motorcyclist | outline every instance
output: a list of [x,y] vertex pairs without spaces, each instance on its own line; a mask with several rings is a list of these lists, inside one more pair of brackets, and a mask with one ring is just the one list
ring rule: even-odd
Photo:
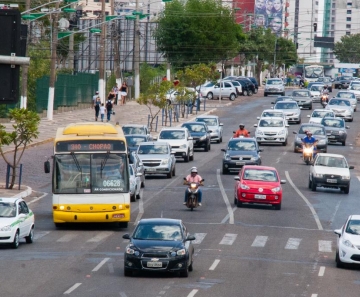
[[250,133],[245,129],[245,125],[241,123],[239,126],[239,129],[235,132],[234,137],[235,138],[237,138],[241,136],[246,137],[250,137]]
[[309,144],[313,144],[314,148],[314,157],[316,153],[316,145],[318,141],[317,139],[312,136],[312,132],[311,131],[307,131],[306,134],[307,136],[302,139],[302,142],[304,145]]
[[324,94],[328,95],[329,93],[328,85],[324,85],[322,92],[322,94]]
[[[192,183],[197,183],[201,185],[202,185],[202,177],[199,175],[196,167],[192,167],[191,170],[191,172],[186,178],[185,184]],[[198,205],[201,206],[202,198],[202,192],[200,188],[198,190]],[[186,205],[187,203],[188,194],[188,190],[186,188],[185,192],[185,196],[184,203],[182,204]]]

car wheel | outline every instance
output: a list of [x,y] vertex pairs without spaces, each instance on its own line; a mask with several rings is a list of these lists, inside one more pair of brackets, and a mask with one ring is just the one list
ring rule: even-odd
[[353,122],[353,118],[352,117],[349,121],[349,122]]
[[189,156],[189,160],[192,161],[194,161],[194,149],[193,152],[191,156]]
[[204,146],[204,151],[207,152],[209,151],[209,144],[206,144],[205,148]]
[[301,124],[301,117],[297,123],[300,124]]
[[26,241],[26,243],[30,244],[33,243],[34,237],[34,226],[32,226],[31,231],[30,229],[29,235],[25,237]]
[[124,275],[127,277],[129,277],[133,276],[133,273],[130,269],[124,268]]
[[281,203],[274,205],[275,210],[281,210]]
[[185,269],[181,271],[180,272],[180,277],[188,277],[189,273],[189,270],[187,266],[186,269]]
[[243,91],[243,96],[248,96],[248,91],[246,90]]
[[11,246],[13,249],[17,249],[19,246],[19,239],[20,241],[19,234],[19,230],[17,230],[15,234],[13,242],[12,241]]
[[228,169],[227,168],[223,166],[222,169],[222,174],[227,174],[228,173]]
[[141,192],[139,191],[140,192],[136,195],[136,199],[141,199]]
[[241,201],[237,200],[237,204],[236,204],[238,208],[239,208],[243,207],[243,203]]
[[346,145],[346,140],[345,140],[341,142],[343,147],[344,146]]
[[144,188],[145,186],[145,182],[141,182],[141,188]]
[[130,196],[130,200],[131,202],[135,202],[136,201],[135,196],[135,194]]
[[342,268],[344,265],[342,261],[340,259],[339,255],[339,251],[336,252],[336,257],[335,259],[336,263],[336,267],[338,268]]
[[189,162],[189,151],[188,151],[186,156],[184,158],[184,162]]
[[267,97],[268,95],[265,91],[264,93],[264,97]]
[[286,138],[285,142],[282,143],[283,146],[286,146],[287,144],[287,138]]
[[310,105],[309,110],[312,110],[312,105]]
[[308,187],[310,190],[312,187],[312,183],[310,179],[310,178],[309,176]]
[[167,173],[167,178],[170,178],[171,180],[172,176],[172,171],[171,169],[169,173]]
[[316,190],[317,185],[316,184],[314,180],[313,181],[312,179],[311,190],[315,192]]
[[209,92],[207,95],[207,99],[209,100],[213,100],[213,93]]
[[177,175],[176,174],[176,170],[174,166],[172,173],[173,176]]
[[234,101],[236,97],[236,96],[233,92],[231,95],[230,93],[229,99],[230,101]]
[[345,189],[344,187],[344,192],[345,194],[349,194],[350,186],[349,184]]
[[222,140],[222,136],[221,134],[219,141],[219,143],[222,143],[223,139]]
[[248,96],[252,96],[253,94],[254,93],[250,90],[249,92],[248,90]]
[[235,196],[234,198],[234,204],[236,207],[237,204],[237,200]]
[[208,148],[209,152],[211,149],[211,143],[209,143]]
[[65,225],[62,223],[54,223],[56,228],[59,229],[60,229]]
[[191,264],[190,264],[188,269],[190,272],[193,271],[193,261],[191,261]]

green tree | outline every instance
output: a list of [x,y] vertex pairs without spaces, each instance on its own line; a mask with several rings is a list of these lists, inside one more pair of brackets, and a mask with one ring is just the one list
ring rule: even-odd
[[334,47],[333,52],[338,60],[342,63],[360,63],[360,33],[356,34],[346,35],[344,35],[341,37],[340,41],[335,43]]
[[[5,126],[0,124],[0,153],[4,159],[7,164],[11,167],[12,171],[11,181],[9,187],[11,190],[15,184],[17,168],[25,150],[28,144],[32,142],[34,138],[37,138],[39,133],[38,128],[40,121],[40,117],[34,112],[27,109],[11,109],[9,112],[9,117],[10,121],[14,121],[13,126],[12,124],[14,130],[11,132],[7,132]],[[9,145],[13,144],[15,147],[13,155],[12,160],[9,160],[5,155],[3,149],[3,145]]]
[[166,5],[164,12],[158,19],[158,26],[154,33],[157,42],[158,50],[163,53],[170,63],[178,67],[182,67],[196,63],[203,63],[216,62],[234,57],[238,52],[239,42],[245,38],[241,28],[235,21],[233,11],[223,6],[221,1],[217,0],[190,0],[186,1],[174,0]]

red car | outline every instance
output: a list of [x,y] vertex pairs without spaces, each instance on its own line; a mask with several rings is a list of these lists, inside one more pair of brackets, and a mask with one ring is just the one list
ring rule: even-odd
[[276,210],[280,210],[282,201],[282,189],[281,184],[285,184],[287,180],[281,180],[277,171],[274,167],[247,165],[248,166],[243,166],[239,173],[239,175],[234,178],[236,180],[234,198],[234,204],[241,208],[244,202],[245,203],[269,204],[275,207]]

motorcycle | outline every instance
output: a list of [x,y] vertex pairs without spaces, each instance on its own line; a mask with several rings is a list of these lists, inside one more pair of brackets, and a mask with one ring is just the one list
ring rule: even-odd
[[321,95],[321,104],[323,107],[324,109],[328,103],[328,98],[329,98],[328,94],[325,94],[325,93]]
[[187,182],[186,178],[184,178],[184,185],[188,185],[187,196],[187,200],[186,207],[190,208],[192,212],[193,210],[193,209],[198,207],[198,197],[199,187],[203,185],[204,179],[202,179],[200,183],[191,182]]
[[[245,135],[241,135],[237,138],[250,137],[250,133],[252,132],[248,131],[248,135],[247,136]],[[233,135],[234,133],[233,138],[235,138],[235,135],[236,131],[233,131]]]
[[304,145],[303,143],[303,155],[302,155],[304,162],[308,165],[313,161],[314,153],[314,144],[309,143],[305,143]]

